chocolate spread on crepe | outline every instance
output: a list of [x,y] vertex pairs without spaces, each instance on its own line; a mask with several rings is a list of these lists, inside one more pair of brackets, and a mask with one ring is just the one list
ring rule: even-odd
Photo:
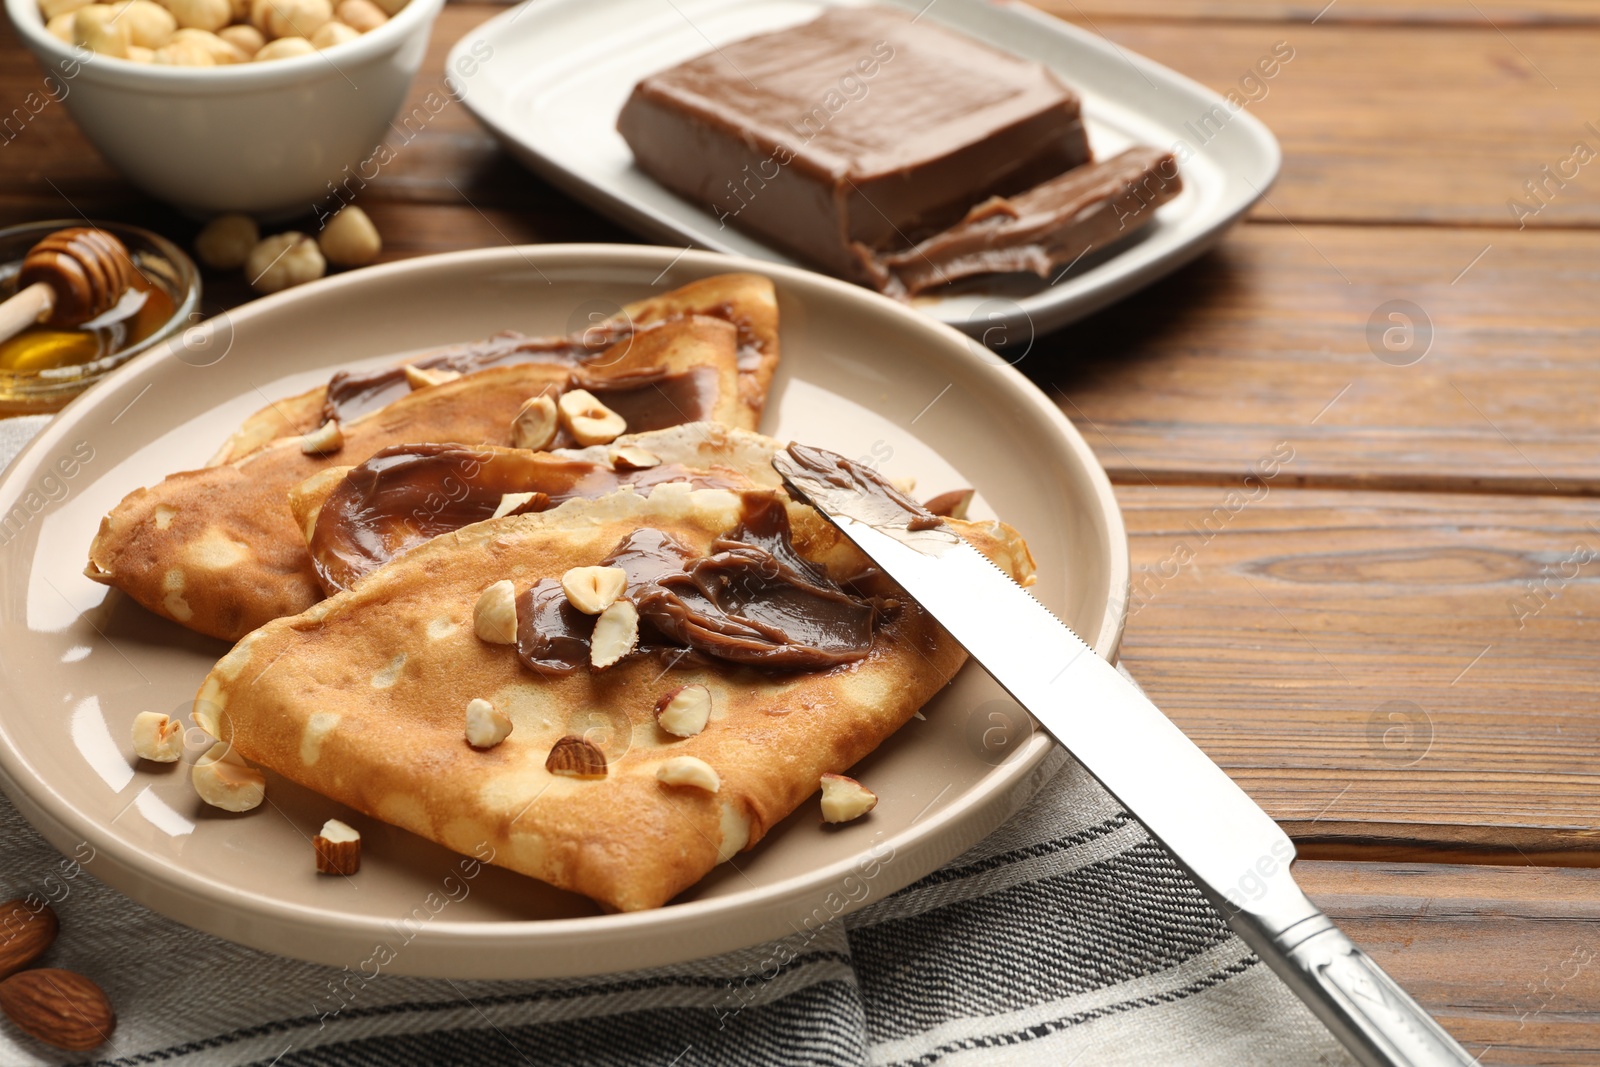
[[[659,529],[645,528],[631,533],[598,565],[622,568],[628,575],[626,595],[639,611],[641,629],[635,655],[690,650],[730,663],[776,670],[821,670],[862,659],[870,651],[877,605],[845,590],[822,569],[795,552],[785,503],[769,494],[745,497],[741,526],[713,541],[708,555],[698,555]],[[564,674],[589,665],[593,620],[568,604],[559,577],[536,582],[518,598],[518,656],[540,674]]]
[[427,444],[389,447],[350,471],[321,504],[308,545],[322,588],[330,594],[353,585],[373,569],[426,540],[494,516],[505,494],[530,493],[534,496],[509,514],[540,511],[574,498],[601,496],[626,484],[645,489],[664,482],[687,482],[698,488],[732,488],[745,482],[669,462],[641,470],[620,470],[606,462],[514,449]]
[[975,206],[960,223],[905,250],[882,255],[860,242],[852,246],[862,268],[879,290],[907,298],[933,287],[977,275],[1028,271],[1046,279],[1089,252],[1118,242],[1152,222],[1157,208],[1177,195],[1183,186],[1172,154],[1149,147],[1133,147],[1111,159],[1077,167],[1016,196],[991,198]]

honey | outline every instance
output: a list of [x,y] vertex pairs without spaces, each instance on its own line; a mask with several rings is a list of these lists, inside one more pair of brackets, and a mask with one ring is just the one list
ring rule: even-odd
[[131,284],[117,304],[103,314],[77,328],[70,330],[36,324],[0,344],[0,372],[27,374],[91,363],[137,344],[163,328],[174,314],[173,300],[163,287],[152,283],[134,270]]

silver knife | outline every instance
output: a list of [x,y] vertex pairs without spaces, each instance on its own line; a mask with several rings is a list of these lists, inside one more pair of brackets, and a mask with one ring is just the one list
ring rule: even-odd
[[824,450],[792,445],[772,461],[791,493],[815,507],[933,617],[1172,854],[1241,938],[1286,982],[1360,1062],[1371,1067],[1453,1065],[1469,1067],[1477,1062],[1337,927],[1300,890],[1288,869],[1296,854],[1291,840],[1249,796],[1132,684],[1012,579],[943,524],[870,471]]

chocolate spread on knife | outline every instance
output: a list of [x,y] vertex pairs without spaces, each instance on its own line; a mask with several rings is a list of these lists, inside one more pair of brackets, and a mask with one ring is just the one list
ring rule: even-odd
[[[710,555],[698,556],[662,530],[643,528],[632,533],[599,565],[621,567],[628,575],[626,596],[640,611],[640,652],[693,652],[730,663],[774,670],[818,670],[858,661],[869,653],[880,604],[847,591],[793,548],[786,508],[780,500],[763,495],[747,502],[741,526],[712,543]],[[518,658],[540,673],[564,674],[589,664],[589,637],[595,621],[568,605],[558,578],[545,578],[518,597]]]
[[1151,223],[1159,206],[1175,197],[1183,187],[1173,155],[1155,148],[1134,147],[1109,160],[1079,166],[1015,196],[990,198],[972,208],[961,222],[904,250],[883,255],[858,242],[852,247],[862,269],[881,291],[900,297],[911,297],[929,288],[977,275],[1028,271],[1046,279],[1092,250],[1106,247]]
[[[637,330],[624,319],[588,328],[570,337],[532,338],[510,330],[487,339],[454,346],[407,362],[421,369],[450,371],[464,375],[492,367],[537,362],[570,365],[581,378],[576,386],[596,391],[607,386],[605,377],[591,373],[595,365],[616,361],[607,355],[613,347],[630,341]],[[336,417],[344,423],[377,410],[410,393],[404,364],[367,371],[338,371],[329,382],[321,421]],[[760,342],[751,332],[749,323],[734,314],[732,305],[724,304],[694,312],[730,321],[737,329],[736,361],[740,371],[749,371],[759,364],[763,353]],[[691,390],[703,397],[709,388],[712,403],[715,399],[715,382],[707,386],[703,382]],[[629,416],[630,432],[676,424],[662,421],[654,427],[639,425]],[[642,328],[650,329],[683,316],[676,316]]]
[[492,517],[507,493],[533,492],[533,497],[512,513],[539,511],[577,497],[596,497],[628,484],[643,489],[666,482],[688,482],[698,488],[734,488],[734,482],[703,471],[692,471],[673,463],[640,470],[616,470],[606,464],[514,449],[475,448],[449,444],[392,445],[350,471],[323,504],[308,548],[320,583],[330,595],[350,586],[372,570],[405,551],[432,538]]

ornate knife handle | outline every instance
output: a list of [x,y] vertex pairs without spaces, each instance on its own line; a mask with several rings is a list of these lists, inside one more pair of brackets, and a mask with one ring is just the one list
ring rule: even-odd
[[1280,955],[1278,960],[1267,959],[1352,1053],[1368,1067],[1472,1067],[1476,1062],[1443,1028],[1321,912],[1269,939]]

